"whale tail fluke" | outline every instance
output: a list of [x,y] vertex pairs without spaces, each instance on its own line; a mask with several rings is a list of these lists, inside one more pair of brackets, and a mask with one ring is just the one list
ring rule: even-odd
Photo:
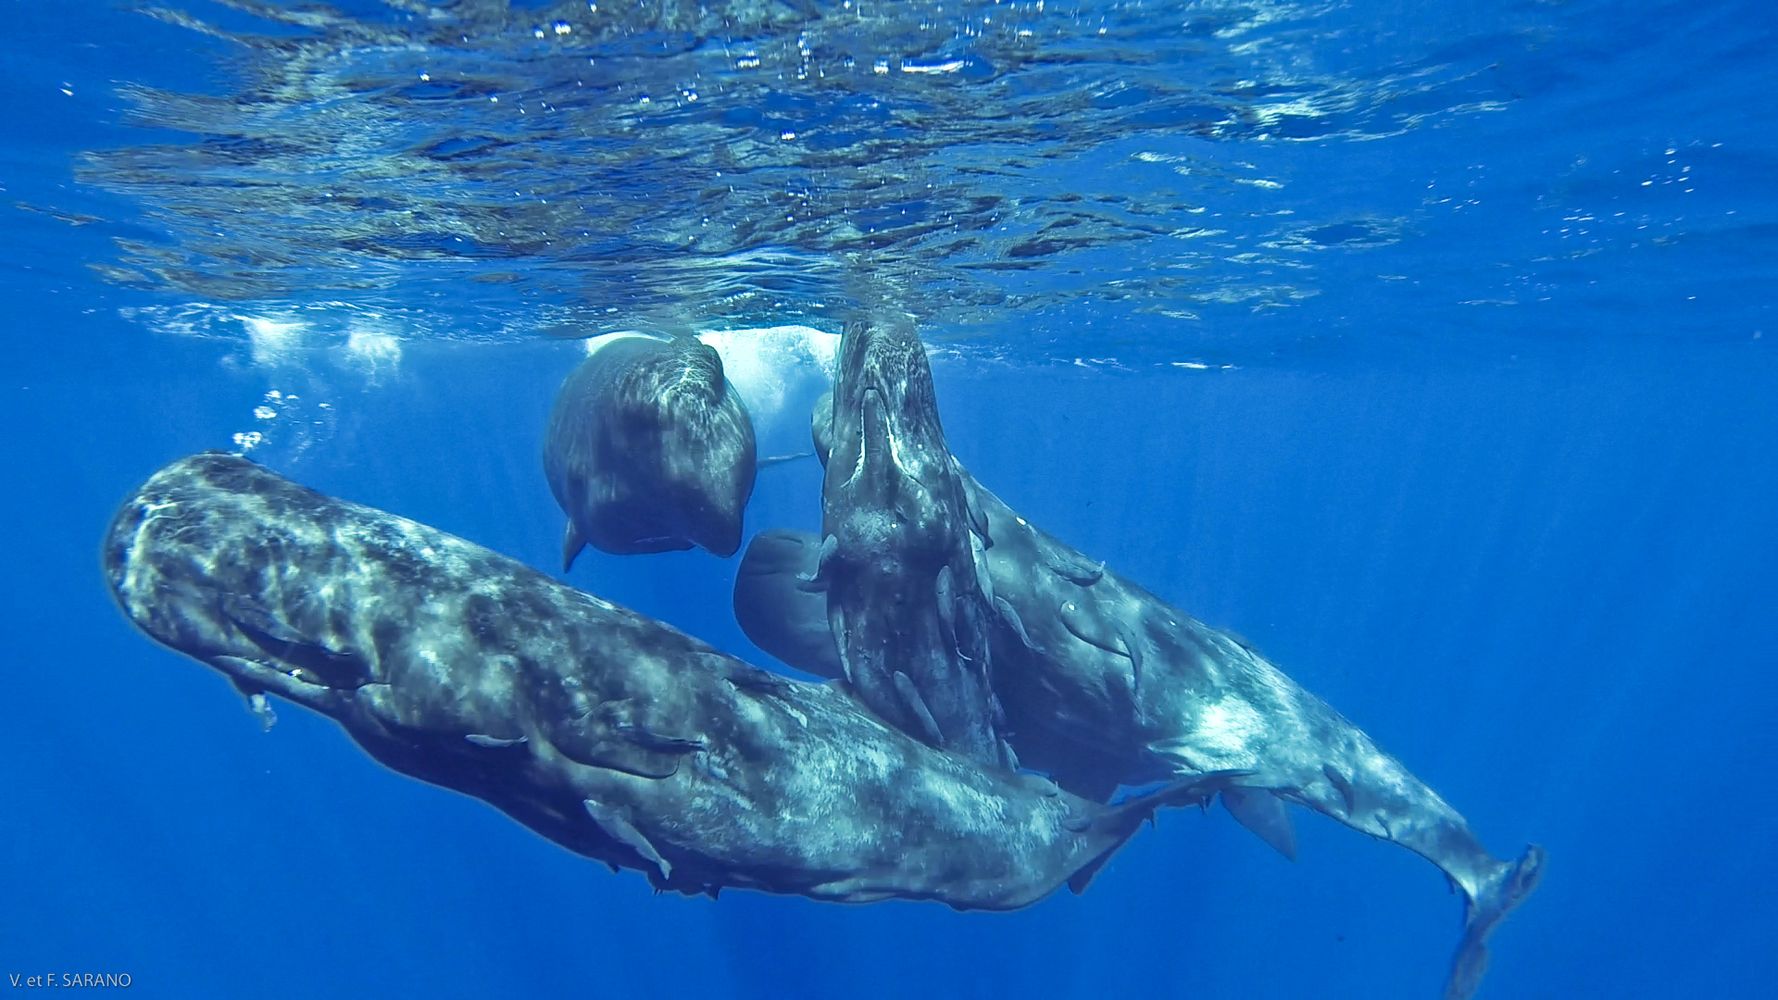
[[1464,930],[1454,957],[1444,996],[1446,1000],[1468,1000],[1476,993],[1488,963],[1487,939],[1496,926],[1534,890],[1542,877],[1546,856],[1542,847],[1531,844],[1516,862],[1505,862],[1483,882],[1476,894],[1467,899]]

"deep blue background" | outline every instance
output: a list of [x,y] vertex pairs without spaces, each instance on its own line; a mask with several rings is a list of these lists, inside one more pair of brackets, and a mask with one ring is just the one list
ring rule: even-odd
[[[1656,258],[1615,249],[1563,265],[1517,310],[1447,304],[1427,287],[1463,270],[1463,247],[1510,245],[1528,233],[1544,170],[1579,147],[1652,151],[1687,135],[1743,139],[1719,160],[1719,204],[1769,214],[1772,139],[1743,95],[1753,64],[1728,63],[1682,98],[1651,58],[1646,75],[1626,74],[1623,115],[1568,108],[1569,119],[1484,119],[1465,134],[1414,140],[1368,168],[1425,178],[1485,160],[1502,212],[1466,218],[1364,266],[1424,276],[1395,286],[1327,284],[1320,298],[1228,331],[1273,344],[1287,328],[1338,334],[1290,352],[1255,352],[1230,371],[1004,368],[940,361],[938,385],[950,440],[976,474],[1028,517],[1208,621],[1235,629],[1368,731],[1455,804],[1500,854],[1540,841],[1552,858],[1544,886],[1497,934],[1489,997],[1766,996],[1776,975],[1778,798],[1769,789],[1778,696],[1778,364],[1766,329],[1775,255],[1770,229],[1702,226]],[[550,392],[574,358],[571,344],[409,345],[399,372],[373,383],[325,367],[264,371],[230,362],[238,345],[154,336],[116,313],[136,301],[84,272],[109,246],[93,232],[6,208],[0,422],[5,431],[4,698],[0,698],[0,972],[128,971],[142,996],[485,995],[923,996],[1432,996],[1442,978],[1460,909],[1432,868],[1404,852],[1300,813],[1301,861],[1287,864],[1219,813],[1169,812],[1119,854],[1084,897],[1060,895],[1015,915],[956,914],[932,905],[831,906],[737,892],[716,901],[653,896],[641,879],[572,857],[475,802],[394,776],[373,764],[331,725],[288,707],[266,735],[219,676],[144,641],[110,606],[97,566],[97,540],[116,503],[165,460],[227,442],[268,387],[331,399],[337,413],[305,449],[268,450],[268,461],[306,483],[432,523],[541,567],[553,564],[559,521],[535,461]],[[129,78],[128,45],[39,27],[48,46],[8,41],[6,197],[129,214],[69,182],[67,155],[88,144],[120,141],[101,110],[69,114],[51,85],[74,76]],[[732,564],[690,553],[646,560],[588,557],[571,580],[752,657],[727,613]],[[816,469],[808,462],[763,472],[748,527],[813,524]],[[1173,333],[1158,324],[1117,334],[1134,341]],[[1698,22],[1723,31],[1741,23],[1719,12]],[[101,71],[79,56],[92,45],[111,59]]]

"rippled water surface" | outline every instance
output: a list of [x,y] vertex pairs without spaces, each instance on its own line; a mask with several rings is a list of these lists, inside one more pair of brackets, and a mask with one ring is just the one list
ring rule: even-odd
[[[120,79],[97,66],[64,98],[41,76],[28,100],[56,115],[115,112],[114,141],[79,155],[75,180],[116,197],[101,213],[27,190],[21,205],[101,227],[113,246],[94,266],[108,282],[153,293],[133,307],[155,329],[242,337],[242,314],[276,324],[298,318],[331,339],[371,330],[406,340],[576,337],[637,326],[740,326],[823,321],[860,281],[883,285],[928,322],[931,337],[1022,361],[1100,357],[1140,365],[1258,352],[1344,334],[1452,335],[1535,324],[1590,295],[1580,272],[1632,270],[1647,279],[1621,307],[1679,309],[1737,276],[1723,244],[1777,225],[1768,201],[1750,201],[1742,184],[1772,168],[1762,80],[1750,73],[1700,80],[1719,60],[1748,60],[1761,37],[1733,7],[1642,4],[1644,30],[1621,35],[1614,4],[1513,2],[1481,13],[1424,5],[1242,2],[646,3],[284,5],[237,1],[89,14],[153,53],[142,74]],[[1731,330],[1627,322],[1612,334],[1690,338],[1746,337],[1765,305],[1720,303],[1741,323]],[[79,32],[79,18],[33,11],[21,16]]]
[[[769,455],[808,449],[808,412],[845,319],[881,308],[911,311],[930,349],[947,441],[979,478],[1034,522],[1206,622],[1236,631],[1363,728],[1462,811],[1496,854],[1547,846],[1546,882],[1500,930],[1484,997],[1764,997],[1778,978],[1774,796],[1778,450],[1778,16],[1765,0],[1508,0],[1498,3],[995,0],[766,2],[0,1],[0,426],[6,429],[0,711],[0,973],[132,972],[134,996],[1059,997],[1433,997],[1444,977],[1460,906],[1423,862],[1299,810],[1300,861],[1288,865],[1219,812],[1168,811],[1116,856],[1086,893],[1000,916],[900,904],[847,908],[735,891],[714,902],[666,897],[542,841],[488,808],[378,769],[332,725],[291,708],[267,735],[229,686],[129,628],[95,572],[97,543],[119,500],[164,462],[207,448],[234,449],[310,486],[434,524],[550,572],[559,567],[562,523],[538,462],[551,396],[589,337],[618,330],[694,330],[719,349]],[[761,663],[730,612],[735,565],[697,552],[627,559],[590,553],[563,579]],[[819,470],[795,461],[761,470],[746,529],[818,527]]]

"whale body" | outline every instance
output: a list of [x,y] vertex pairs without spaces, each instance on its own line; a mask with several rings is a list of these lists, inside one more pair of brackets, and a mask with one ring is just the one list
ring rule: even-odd
[[990,596],[965,489],[942,431],[926,352],[910,324],[890,314],[849,322],[841,339],[835,388],[821,403],[827,457],[822,496],[824,535],[814,550],[817,565],[797,585],[822,595],[831,643],[846,683],[879,717],[928,743],[982,761],[1013,768],[1017,761],[999,734],[1004,715],[991,690]]
[[885,726],[837,685],[794,681],[747,665],[661,623],[557,583],[522,564],[423,524],[307,490],[239,456],[209,453],[176,461],[151,477],[116,513],[102,549],[103,568],[118,606],[148,636],[225,674],[263,714],[272,695],[332,718],[373,757],[399,772],[480,798],[567,848],[618,867],[641,870],[656,889],[691,894],[741,887],[835,901],[936,900],[959,909],[1010,909],[1030,904],[1065,883],[1077,890],[1158,806],[1202,802],[1237,775],[1205,775],[1111,807],[1074,796],[1039,777],[979,766]]
[[701,547],[725,557],[739,549],[744,509],[753,489],[757,466],[754,431],[744,402],[725,376],[722,360],[714,349],[690,337],[661,338],[625,332],[594,340],[588,355],[565,379],[551,408],[542,460],[550,489],[568,518],[563,541],[563,569],[568,569],[585,545],[615,554],[639,554]]
[[[1191,617],[1030,523],[955,463],[985,547],[983,562],[994,612],[991,627],[993,693],[1005,710],[1008,739],[1019,760],[1086,798],[1107,800],[1117,787],[1236,769],[1249,774],[1219,796],[1235,819],[1289,858],[1296,849],[1286,803],[1307,807],[1374,837],[1404,846],[1436,865],[1465,898],[1464,928],[1446,986],[1446,997],[1457,1000],[1474,994],[1487,964],[1487,936],[1537,886],[1545,854],[1534,844],[1514,861],[1490,855],[1459,813],[1361,730],[1237,638]],[[754,570],[737,578],[735,605],[749,610],[739,621],[755,645],[797,668],[819,676],[843,676],[837,643],[812,642],[816,611],[780,574],[797,580],[816,572],[820,539],[785,530],[758,535],[742,563]],[[818,405],[812,428],[817,454],[832,468],[838,455],[832,416]]]

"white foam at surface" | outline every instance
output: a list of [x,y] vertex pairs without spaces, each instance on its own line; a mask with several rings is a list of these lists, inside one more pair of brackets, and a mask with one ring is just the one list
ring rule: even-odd
[[812,378],[828,381],[833,377],[840,336],[801,325],[704,331],[697,338],[716,350],[722,359],[725,373],[756,418],[773,415],[781,410],[790,396]]
[[[802,325],[700,331],[696,337],[717,352],[723,363],[724,374],[744,402],[758,432],[765,434],[783,429],[796,442],[807,435],[807,405],[833,380],[840,336]],[[590,338],[583,343],[589,357],[608,344],[631,337],[667,338],[651,333],[626,329]],[[788,404],[798,407],[785,428],[773,428]]]
[[662,340],[667,339],[638,331],[626,330],[604,334],[586,339],[584,343],[585,352],[589,356],[596,354],[600,349],[610,344],[621,340],[639,337],[649,339]]
[[374,375],[386,369],[392,371],[398,368],[402,355],[402,344],[399,338],[389,333],[374,329],[355,327],[350,330],[344,348],[346,357],[356,366]]
[[255,364],[264,366],[279,365],[291,354],[300,348],[304,329],[304,323],[293,319],[255,316],[237,314],[236,318],[242,323],[248,334],[251,358]]

